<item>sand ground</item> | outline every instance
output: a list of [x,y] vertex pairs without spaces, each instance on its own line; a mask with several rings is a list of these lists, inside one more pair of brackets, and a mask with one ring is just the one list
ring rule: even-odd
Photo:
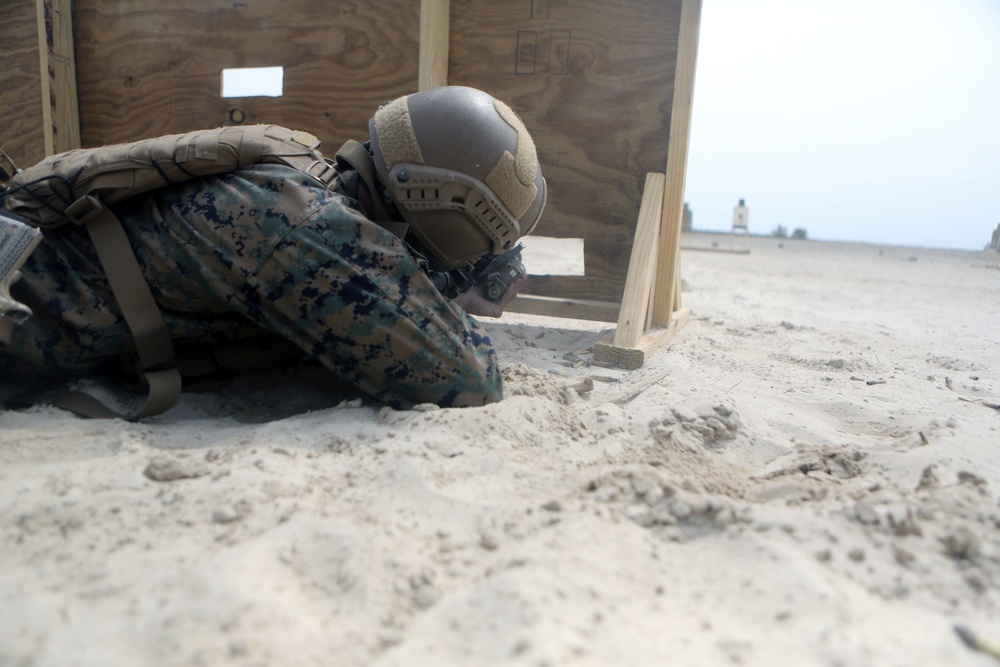
[[[319,371],[277,372],[247,378],[218,393],[186,395],[175,411],[140,424],[81,420],[50,408],[0,414],[0,665],[518,665],[785,665],[974,666],[998,663],[958,641],[955,623],[1000,638],[1000,274],[978,253],[688,234],[685,248],[750,248],[750,254],[683,251],[684,301],[694,316],[671,344],[634,372],[567,364],[566,354],[583,358],[609,325],[511,315],[489,326],[505,366],[507,399],[484,409],[396,411],[333,395]],[[580,393],[574,386],[595,375],[594,390]]]

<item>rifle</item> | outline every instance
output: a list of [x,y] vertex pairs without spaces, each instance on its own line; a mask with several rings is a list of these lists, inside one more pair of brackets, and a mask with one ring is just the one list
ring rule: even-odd
[[[0,209],[0,325],[4,317],[19,325],[32,314],[28,307],[12,298],[10,294],[10,286],[20,278],[20,268],[41,240],[42,234],[39,230],[28,225],[26,220]],[[11,328],[7,325],[0,327],[0,345],[4,344],[4,330]]]

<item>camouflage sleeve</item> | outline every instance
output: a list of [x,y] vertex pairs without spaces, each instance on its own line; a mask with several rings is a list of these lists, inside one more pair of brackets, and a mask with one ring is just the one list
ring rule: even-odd
[[399,239],[352,208],[357,202],[325,189],[296,171],[274,165],[259,165],[203,184],[177,188],[161,197],[156,216],[130,216],[129,231],[138,233],[154,217],[161,229],[149,228],[146,233],[162,240],[164,227],[179,244],[168,249],[161,246],[140,259],[159,301],[188,311],[178,318],[170,317],[171,329],[189,340],[199,337],[195,331],[184,332],[194,319],[190,311],[195,302],[218,323],[220,303],[231,314],[234,310],[258,327],[287,339],[360,390],[396,408],[429,401],[444,406],[480,405],[501,399],[501,381],[494,348],[478,323],[438,292]]
[[426,402],[447,406],[480,405],[501,399],[501,381],[494,348],[476,321],[441,295],[396,237],[340,203],[332,202],[319,209],[289,232],[245,283],[237,297],[244,314],[258,324],[285,337],[359,389],[396,408]]

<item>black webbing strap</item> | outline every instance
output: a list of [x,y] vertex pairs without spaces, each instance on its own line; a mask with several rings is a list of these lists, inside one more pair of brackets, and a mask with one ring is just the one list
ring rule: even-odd
[[391,220],[388,211],[380,197],[373,160],[367,149],[359,142],[349,139],[338,151],[335,157],[338,164],[341,168],[345,166],[356,171],[370,194],[374,210],[375,220],[378,224],[400,238],[404,238],[409,226],[404,222]]

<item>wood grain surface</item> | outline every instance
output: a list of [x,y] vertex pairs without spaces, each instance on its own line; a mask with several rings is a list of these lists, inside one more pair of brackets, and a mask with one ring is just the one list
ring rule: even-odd
[[0,107],[2,114],[0,121],[0,147],[22,168],[32,165],[44,157],[45,151],[42,110],[42,100],[37,9],[35,0],[1,0],[0,5],[0,55],[2,59],[0,70]]
[[631,0],[623,3],[600,0],[469,0],[452,3],[449,83],[481,88],[508,102],[524,119],[536,140],[550,194],[545,214],[536,232],[546,236],[585,238],[585,276],[534,276],[527,287],[532,294],[620,302],[646,174],[665,171],[681,5],[680,0]]
[[[332,154],[345,139],[366,139],[368,120],[381,101],[417,90],[419,27],[419,3],[405,0],[381,0],[376,3],[359,0],[296,0],[287,2],[196,0],[176,0],[166,3],[156,0],[76,0],[75,11],[82,141],[86,147],[228,124],[272,123],[313,132],[323,141],[324,150]],[[281,97],[221,98],[221,71],[225,68],[283,66],[285,87]]]

